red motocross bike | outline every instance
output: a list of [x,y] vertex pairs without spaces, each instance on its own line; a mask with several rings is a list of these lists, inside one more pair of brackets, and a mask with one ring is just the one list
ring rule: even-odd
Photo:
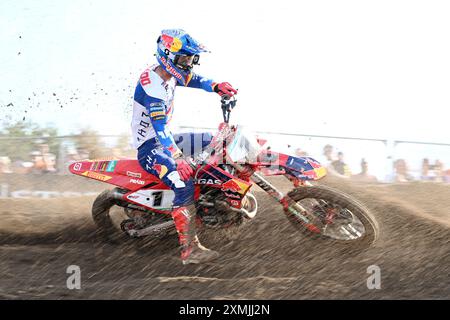
[[[221,99],[224,122],[219,125],[218,131],[207,148],[190,158],[194,170],[195,192],[194,196],[197,210],[197,219],[202,228],[224,228],[240,225],[246,221],[255,218],[258,210],[257,199],[250,191],[254,183],[265,191],[282,206],[282,211],[293,225],[309,235],[329,240],[334,243],[353,244],[363,247],[371,245],[378,238],[378,229],[376,221],[365,207],[349,196],[329,187],[313,185],[310,181],[318,180],[326,175],[326,169],[311,157],[296,157],[263,149],[256,137],[247,133],[243,127],[228,124],[231,111],[236,104],[236,99],[225,96]],[[92,214],[99,234],[109,238],[124,237],[138,238],[146,236],[159,237],[175,232],[175,226],[170,214],[175,193],[157,177],[144,171],[136,159],[96,161],[81,161],[70,165],[70,171],[74,174],[115,185],[115,189],[103,191],[93,203]],[[264,175],[284,175],[293,183],[294,189],[285,195],[266,179]],[[122,211],[121,221],[114,221],[110,213],[113,207]]]

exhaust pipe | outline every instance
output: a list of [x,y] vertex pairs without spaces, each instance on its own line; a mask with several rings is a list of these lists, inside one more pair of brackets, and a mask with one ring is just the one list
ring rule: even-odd
[[160,235],[175,227],[174,221],[172,220],[170,221],[165,222],[155,225],[153,225],[143,229],[138,229],[126,230],[129,235],[129,236],[135,238],[147,236],[151,235],[154,236]]

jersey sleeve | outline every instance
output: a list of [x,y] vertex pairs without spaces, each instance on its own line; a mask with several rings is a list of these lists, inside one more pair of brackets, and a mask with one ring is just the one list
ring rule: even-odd
[[165,149],[171,153],[173,157],[181,156],[181,151],[178,147],[175,142],[172,134],[168,128],[167,125],[168,118],[166,112],[166,106],[162,100],[157,98],[149,97],[145,106],[147,110],[150,121],[159,141],[163,147]]
[[213,92],[214,90],[213,89],[216,83],[211,79],[206,78],[194,73],[192,73],[192,77],[191,78],[188,82],[186,86],[191,88],[195,88],[202,89],[208,92]]

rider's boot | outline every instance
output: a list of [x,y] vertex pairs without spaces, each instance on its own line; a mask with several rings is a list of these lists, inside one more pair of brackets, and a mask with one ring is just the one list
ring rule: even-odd
[[172,214],[179,237],[179,242],[182,247],[181,258],[183,264],[196,264],[210,261],[219,257],[219,253],[215,251],[208,249],[201,245],[196,234],[195,217],[195,205],[188,205],[190,206],[176,208],[172,213]]

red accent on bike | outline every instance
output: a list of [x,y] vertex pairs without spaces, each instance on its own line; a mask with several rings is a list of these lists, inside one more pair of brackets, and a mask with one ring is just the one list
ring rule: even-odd
[[305,227],[310,231],[315,233],[319,233],[319,234],[321,233],[320,229],[315,226],[316,225],[310,224],[305,224]]
[[284,210],[288,210],[289,204],[288,199],[285,197],[281,199],[280,202],[282,205]]
[[196,202],[199,198],[201,194],[201,190],[199,185],[195,185],[194,188],[194,199]]

